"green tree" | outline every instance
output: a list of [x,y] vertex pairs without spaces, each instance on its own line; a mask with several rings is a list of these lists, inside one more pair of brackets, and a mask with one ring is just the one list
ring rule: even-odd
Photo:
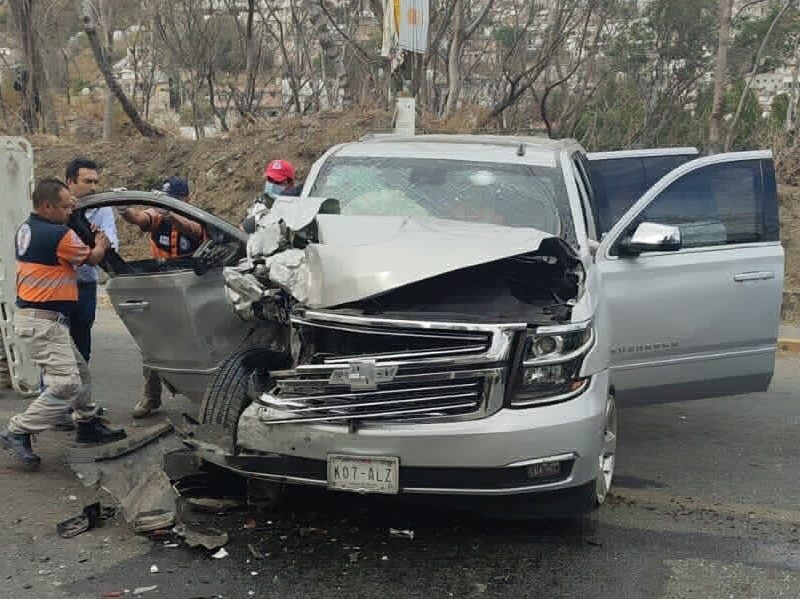
[[779,94],[773,98],[770,110],[770,120],[774,126],[784,127],[786,123],[787,112],[790,100],[789,96],[785,94]]
[[[762,111],[756,93],[751,88],[747,93],[730,150],[741,150],[754,148],[758,142],[758,135],[765,124],[762,118]],[[726,92],[724,104],[724,114],[733,115],[736,111],[746,83],[743,78],[739,78],[730,85]],[[726,122],[726,126],[730,127],[730,122]]]

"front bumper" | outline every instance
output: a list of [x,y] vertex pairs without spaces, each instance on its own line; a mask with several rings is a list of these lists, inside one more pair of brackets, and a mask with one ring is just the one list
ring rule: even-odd
[[[432,423],[407,423],[397,422],[363,423],[354,432],[343,424],[268,424],[262,421],[261,409],[256,403],[247,408],[240,419],[237,435],[237,454],[233,456],[208,456],[209,461],[249,476],[278,482],[325,487],[328,454],[398,457],[400,462],[399,485],[401,493],[451,495],[513,495],[582,487],[593,481],[597,475],[608,386],[608,371],[593,376],[587,390],[576,398],[554,405],[515,410],[503,409],[489,417],[475,420]],[[529,475],[531,465],[557,461],[559,469],[543,477]]]

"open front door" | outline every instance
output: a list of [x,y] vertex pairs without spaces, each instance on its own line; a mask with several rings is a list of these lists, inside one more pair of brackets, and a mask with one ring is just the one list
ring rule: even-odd
[[[661,178],[612,228],[601,243],[596,256],[603,287],[601,316],[610,337],[612,381],[620,398],[660,401],[762,391],[769,386],[773,371],[783,285],[784,253],[779,241],[777,194],[771,152],[761,151],[717,155],[688,162]],[[646,231],[666,233],[663,240],[647,239]]]
[[[113,205],[142,205],[175,212],[202,224],[208,241],[198,252],[206,251],[216,259],[196,273],[197,259],[190,256],[159,261],[154,259],[135,260],[125,259],[119,273],[112,275],[105,287],[115,309],[141,350],[144,365],[158,371],[167,382],[179,392],[189,396],[201,397],[211,376],[221,362],[240,347],[252,330],[253,324],[244,322],[239,318],[226,298],[222,267],[243,256],[246,234],[218,218],[195,207],[165,195],[142,192],[114,192],[90,197],[80,208]],[[118,219],[118,227],[132,227]],[[126,247],[121,247],[120,251],[124,259]]]

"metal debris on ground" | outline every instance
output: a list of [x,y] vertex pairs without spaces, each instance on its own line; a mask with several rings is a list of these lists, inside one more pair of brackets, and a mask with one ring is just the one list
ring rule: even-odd
[[131,434],[127,439],[99,447],[73,448],[68,455],[69,465],[85,485],[103,488],[120,502],[125,520],[141,533],[170,526],[174,523],[176,494],[169,479],[162,469],[165,455],[173,451],[184,449],[184,444],[172,431],[172,425],[166,422]]
[[414,531],[409,529],[400,529],[390,528],[389,533],[391,537],[400,538],[405,538],[413,541],[415,535]]

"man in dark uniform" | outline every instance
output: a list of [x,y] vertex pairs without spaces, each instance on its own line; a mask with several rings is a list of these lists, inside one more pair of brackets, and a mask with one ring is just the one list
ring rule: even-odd
[[41,460],[31,449],[31,434],[47,430],[63,423],[63,414],[71,409],[77,425],[77,442],[82,443],[105,443],[125,438],[125,431],[108,429],[97,417],[97,408],[92,401],[88,366],[70,336],[69,318],[78,299],[76,268],[84,264],[98,264],[111,244],[103,232],[96,232],[94,249],[86,246],[66,224],[74,208],[74,200],[66,185],[58,179],[43,179],[33,192],[33,211],[27,221],[18,229],[15,240],[17,263],[16,285],[17,295],[13,324],[15,335],[26,348],[30,357],[42,369],[44,389],[25,411],[10,418],[6,432],[0,433],[0,443],[15,455],[27,470],[37,470]]
[[[153,257],[158,260],[164,260],[192,255],[204,241],[205,235],[202,224],[172,212],[149,208],[142,210],[134,208],[125,208],[120,211],[122,218],[126,221],[137,226],[144,232],[150,233],[150,246]],[[133,418],[143,418],[155,412],[161,405],[162,384],[158,373],[144,367],[145,383],[143,397],[134,408]],[[175,176],[166,178],[161,190],[174,198],[189,202],[190,198],[188,183],[183,179]]]

